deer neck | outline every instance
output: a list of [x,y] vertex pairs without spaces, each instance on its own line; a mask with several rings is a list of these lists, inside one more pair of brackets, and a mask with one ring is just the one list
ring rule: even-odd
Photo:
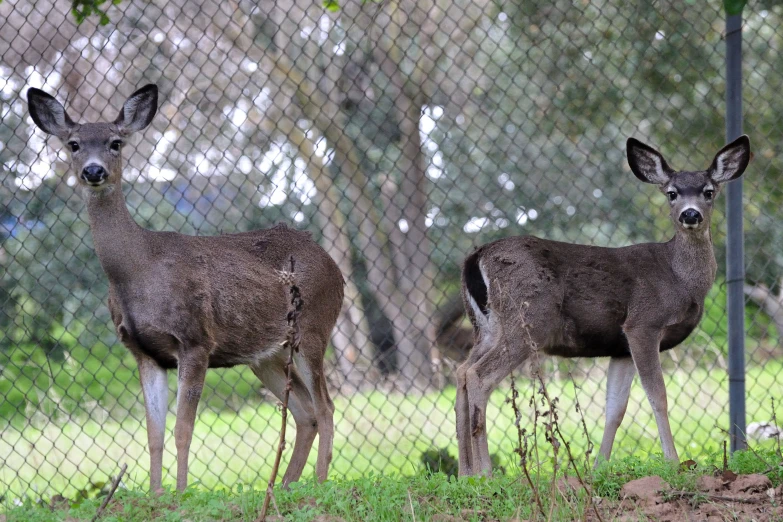
[[679,230],[670,244],[672,249],[672,267],[675,273],[692,292],[705,295],[714,282],[717,268],[709,226],[697,231],[689,231]]
[[144,236],[144,230],[135,223],[127,208],[121,187],[118,183],[99,192],[85,189],[90,226],[96,251],[103,269],[111,283],[120,283],[128,279],[141,265],[145,261]]

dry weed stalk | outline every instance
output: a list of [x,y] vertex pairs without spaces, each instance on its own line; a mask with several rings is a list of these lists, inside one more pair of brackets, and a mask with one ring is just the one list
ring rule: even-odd
[[289,287],[291,296],[290,306],[287,315],[288,327],[286,337],[281,346],[289,348],[289,357],[286,363],[286,384],[283,395],[281,428],[278,446],[262,509],[255,522],[265,522],[270,502],[275,498],[273,490],[285,444],[285,437],[287,422],[288,401],[291,389],[291,371],[294,353],[299,351],[301,337],[299,319],[304,302],[301,298],[300,291],[295,282],[295,262],[292,255],[290,261],[290,272],[282,271],[277,271],[279,282]]
[[[567,452],[568,462],[573,469],[581,486],[584,488],[588,495],[587,501],[588,507],[592,507],[599,521],[602,522],[602,518],[594,502],[592,501],[593,495],[592,487],[584,480],[571,450],[570,444],[561,431],[556,411],[556,404],[560,398],[551,399],[549,395],[540,373],[536,369],[536,377],[538,378],[540,385],[539,391],[546,401],[551,412],[550,419],[552,426],[550,429],[551,437],[551,443],[555,452],[555,477],[557,470],[557,450],[559,446],[558,438],[562,440]],[[581,410],[577,403],[577,411],[579,414],[588,440],[585,421]],[[587,456],[593,450],[589,441],[588,445]]]
[[127,464],[123,464],[118,475],[114,480],[111,488],[107,496],[91,520],[91,522],[95,522],[102,514],[105,509],[112,498],[123,476],[127,469]]
[[[545,513],[538,492],[531,479],[527,466],[527,457],[528,453],[527,438],[524,436],[524,448],[522,442],[525,431],[520,428],[520,414],[516,404],[516,389],[514,385],[512,372],[512,406],[515,415],[518,434],[519,446],[517,453],[521,456],[520,462],[525,475],[533,491],[534,498],[541,513],[547,520],[551,519],[557,492],[556,478],[559,467],[559,450],[561,446],[561,441],[566,450],[568,461],[565,468],[570,464],[576,474],[578,481],[587,493],[588,508],[592,507],[599,521],[602,522],[601,514],[593,501],[593,491],[583,478],[572,452],[569,441],[561,432],[557,410],[558,397],[552,398],[549,394],[541,373],[541,369],[539,347],[530,334],[529,327],[525,320],[524,311],[530,305],[526,302],[522,302],[519,317],[519,326],[527,337],[531,352],[530,360],[532,377],[538,383],[538,394],[541,399],[541,404],[546,408],[544,412],[539,412],[535,398],[535,392],[531,398],[530,403],[534,410],[533,440],[535,445],[536,429],[539,417],[547,418],[544,424],[544,434],[546,439],[552,447],[554,455],[553,464],[553,478],[550,493],[550,514]],[[577,398],[576,409],[580,416],[583,431],[588,441],[586,456],[589,466],[589,457],[593,450],[593,446],[589,438],[583,413]],[[569,373],[573,384],[576,392],[577,388],[573,380],[573,376]],[[537,466],[540,470],[540,459]]]
[[[779,432],[776,438],[776,451],[778,457],[781,461],[780,465],[783,466],[783,453],[781,450],[781,441],[783,438],[783,433],[780,432],[781,428],[778,428]],[[773,396],[771,399],[772,421],[773,426],[778,427],[775,408],[775,400]]]
[[583,411],[578,399],[578,390],[580,389],[576,384],[573,376],[570,371],[568,374],[574,389],[575,397],[575,409],[579,415],[583,433],[588,444],[585,454],[585,470],[590,469],[590,458],[594,448],[592,441],[589,436],[589,433],[587,429]]
[[520,424],[521,420],[521,413],[517,405],[517,399],[519,395],[515,385],[513,371],[510,373],[511,383],[511,398],[506,401],[510,402],[515,416],[515,425],[517,430],[518,440],[518,447],[513,451],[520,456],[520,467],[521,467],[533,494],[534,499],[541,513],[544,514],[544,510],[539,496],[538,489],[532,480],[527,466],[528,458],[528,435],[525,429],[521,428]]
[[723,442],[723,471],[725,472],[728,468],[727,447],[727,442],[725,439]]

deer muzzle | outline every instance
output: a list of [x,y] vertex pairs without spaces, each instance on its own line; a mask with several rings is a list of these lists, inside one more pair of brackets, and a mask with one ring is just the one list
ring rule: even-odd
[[84,167],[81,174],[82,179],[90,185],[94,186],[98,186],[104,182],[108,175],[106,171],[102,166],[98,165],[89,165]]
[[702,215],[697,209],[690,208],[683,211],[679,217],[679,221],[687,228],[695,227],[702,223],[703,219]]

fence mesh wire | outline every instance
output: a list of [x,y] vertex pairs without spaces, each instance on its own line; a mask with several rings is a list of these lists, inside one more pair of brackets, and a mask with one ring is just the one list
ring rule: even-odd
[[[256,229],[282,222],[310,232],[337,262],[346,280],[346,298],[327,353],[328,380],[337,411],[332,477],[419,472],[425,450],[444,447],[455,456],[454,370],[470,348],[472,336],[459,296],[459,265],[473,246],[516,233],[604,246],[666,240],[673,234],[663,195],[633,178],[625,162],[624,140],[632,135],[659,148],[676,169],[703,169],[724,141],[724,21],[719,3],[462,0],[216,1],[122,0],[105,8],[106,25],[95,15],[78,24],[67,0],[3,0],[0,11],[0,495],[76,491],[106,479],[123,462],[130,462],[129,482],[145,488],[149,469],[142,400],[135,361],[117,339],[106,307],[108,286],[95,253],[83,201],[63,144],[34,128],[25,99],[26,88],[38,86],[58,98],[77,122],[113,120],[126,97],[146,83],[158,84],[161,106],[151,126],[124,149],[124,190],[131,214],[143,228],[209,235]],[[775,383],[780,383],[783,324],[783,243],[780,139],[783,73],[783,8],[762,3],[746,10],[744,28],[744,112],[755,158],[745,176],[748,422],[769,422]],[[247,368],[209,370],[191,449],[191,479],[210,489],[257,482],[269,474],[279,427],[275,401]],[[699,457],[719,449],[728,426],[723,211],[718,205],[712,229],[720,270],[699,328],[678,348],[663,355],[675,439],[681,455]],[[578,393],[593,443],[601,436],[606,360],[547,360],[545,375],[563,410],[564,429],[585,447],[572,399]],[[656,425],[637,378],[615,455],[659,452]],[[513,467],[514,421],[504,384],[492,397],[488,416],[490,447],[502,465]],[[175,458],[169,414],[163,483],[172,483]],[[519,379],[523,390],[533,390],[524,374]]]

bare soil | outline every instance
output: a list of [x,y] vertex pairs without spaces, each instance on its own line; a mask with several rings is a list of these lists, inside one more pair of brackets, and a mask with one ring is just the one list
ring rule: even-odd
[[672,490],[658,477],[646,477],[629,482],[621,490],[621,500],[601,508],[603,520],[635,521],[642,520],[653,520],[662,522],[697,521],[714,522],[733,521],[737,520],[762,522],[783,521],[783,486],[774,488],[766,476],[757,474],[747,475],[736,475],[730,472],[725,472],[718,476],[702,476],[697,481],[698,492],[681,492]]

